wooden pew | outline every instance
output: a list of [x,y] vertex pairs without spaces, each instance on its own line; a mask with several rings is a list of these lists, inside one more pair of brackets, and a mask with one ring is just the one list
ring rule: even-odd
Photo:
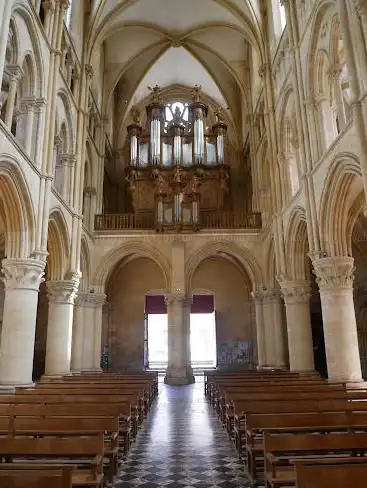
[[59,465],[52,466],[46,465],[39,465],[23,464],[17,463],[16,466],[8,463],[2,463],[0,466],[0,486],[6,488],[72,488],[72,468],[70,467]]
[[[117,474],[119,465],[119,426],[118,417],[41,417],[21,416],[19,417],[10,416],[6,417],[0,417],[0,435],[8,434],[8,437],[31,436],[46,438],[47,437],[78,437],[88,435],[104,435],[104,455],[109,461],[109,471],[111,478]],[[4,420],[8,420],[8,427],[7,432],[1,428]]]
[[65,463],[61,462],[75,468],[72,472],[72,487],[86,486],[102,488],[103,484],[103,471],[104,439],[102,434],[97,436],[87,436],[76,439],[72,438],[0,438],[0,456],[3,462],[14,463],[18,460],[23,459],[28,457],[32,457],[32,465],[36,465],[37,461],[43,464],[55,464],[60,465],[60,459],[65,457]]
[[295,470],[296,488],[345,488],[349,487],[356,488],[365,488],[367,477],[367,459],[358,457],[350,457],[341,459],[329,459],[331,458],[312,460],[294,460]]
[[335,458],[337,455],[349,456],[364,455],[367,450],[367,433],[341,433],[319,434],[306,435],[304,434],[274,434],[266,431],[264,432],[265,478],[265,488],[271,488],[282,486],[295,486],[296,480],[294,470],[290,461],[292,459],[312,454],[313,457],[324,457],[332,454]]
[[263,443],[263,431],[286,434],[344,432],[367,431],[367,412],[337,412],[333,413],[315,412],[316,413],[294,414],[280,414],[275,415],[249,414],[247,418],[246,433],[246,440],[240,452],[242,456],[243,448],[246,455],[246,463],[249,474],[253,480],[257,480],[257,467],[260,460],[264,458]]
[[[130,410],[130,405],[125,406],[127,411],[123,412],[120,405],[86,404],[55,404],[51,405],[33,404],[22,404],[0,404],[0,416],[35,417],[45,418],[48,417],[59,417],[67,419],[71,417],[81,417],[83,418],[96,417],[104,419],[103,424],[108,430],[108,423],[110,418],[118,419],[119,439],[119,445],[122,447],[123,455],[127,455],[131,443]],[[137,421],[134,424],[137,429]]]

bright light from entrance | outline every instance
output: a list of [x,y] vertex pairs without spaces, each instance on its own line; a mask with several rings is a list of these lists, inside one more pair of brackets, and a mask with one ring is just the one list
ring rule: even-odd
[[[208,314],[190,314],[190,327],[191,361],[192,367],[196,368],[215,367],[217,359],[216,352],[216,341],[215,312]],[[166,369],[168,360],[168,322],[166,314],[148,314],[148,360],[149,368],[154,369]]]
[[217,362],[216,347],[216,337],[215,312],[211,313],[202,313],[204,314],[196,313],[190,315],[190,333],[191,355],[191,363],[193,368],[210,367],[215,367]]
[[166,314],[148,314],[148,354],[149,368],[156,369],[166,368],[168,360],[168,323]]

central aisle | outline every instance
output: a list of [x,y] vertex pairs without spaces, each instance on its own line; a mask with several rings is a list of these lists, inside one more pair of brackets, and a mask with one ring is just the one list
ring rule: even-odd
[[243,467],[238,460],[236,452],[219,423],[215,415],[207,404],[204,395],[203,377],[200,377],[195,385],[176,387],[161,385],[158,399],[138,436],[136,443],[133,445],[127,461],[123,466],[116,487],[133,487],[156,488],[160,487],[183,488],[249,487],[250,484],[245,476]]

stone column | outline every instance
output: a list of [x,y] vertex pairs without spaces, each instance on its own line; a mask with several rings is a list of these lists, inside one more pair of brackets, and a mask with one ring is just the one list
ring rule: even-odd
[[73,313],[74,301],[77,291],[79,283],[78,276],[73,279],[62,281],[51,281],[47,282],[47,288],[49,300],[49,309],[46,350],[45,377],[55,376],[62,376],[70,373]]
[[280,292],[277,289],[265,288],[255,293],[257,304],[256,315],[256,319],[260,318],[260,325],[258,329],[258,349],[260,342],[259,363],[259,368],[284,369],[287,362],[286,357],[285,340],[283,326]]
[[75,317],[73,327],[72,362],[72,370],[76,372],[100,372],[101,368],[100,363],[101,359],[102,341],[102,311],[105,300],[105,295],[96,293],[79,293],[76,301],[75,310]]
[[17,90],[17,86],[22,74],[21,68],[18,66],[11,67],[6,67],[10,74],[10,78],[9,89],[6,108],[5,113],[5,124],[9,130],[11,129],[13,118],[15,108],[16,94]]
[[44,261],[33,259],[12,259],[3,259],[2,264],[3,280],[5,288],[5,294],[0,354],[0,387],[7,387],[32,386],[32,377],[36,321],[39,286],[44,273]]
[[257,365],[258,369],[263,369],[266,365],[266,351],[264,323],[263,315],[262,300],[262,293],[257,291],[253,292],[253,296],[255,303],[256,327],[257,349]]
[[329,381],[361,382],[362,378],[356,321],[353,297],[354,259],[350,257],[327,257],[313,260],[313,265],[320,292],[323,321]]
[[71,358],[71,373],[80,373],[82,370],[83,341],[84,333],[84,310],[85,312],[84,303],[84,294],[79,292],[75,301],[73,317],[72,341]]
[[190,317],[191,297],[179,294],[169,294],[167,298],[168,330],[168,366],[164,382],[173,385],[183,385],[195,382],[191,366],[190,341]]
[[281,281],[281,286],[286,308],[287,326],[288,343],[290,367],[290,371],[295,372],[314,372],[314,362],[310,307],[311,287],[308,280],[301,281]]

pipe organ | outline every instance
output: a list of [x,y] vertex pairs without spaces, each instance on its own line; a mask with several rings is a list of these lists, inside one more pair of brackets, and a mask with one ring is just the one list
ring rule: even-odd
[[138,214],[153,213],[157,230],[194,230],[200,227],[200,213],[207,212],[229,210],[230,205],[229,194],[230,171],[226,160],[227,148],[227,126],[224,120],[223,112],[220,107],[214,112],[216,121],[209,130],[207,126],[208,107],[201,99],[201,88],[195,85],[191,104],[178,102],[166,105],[162,105],[159,86],[155,86],[151,91],[151,100],[146,109],[147,123],[144,128],[140,123],[140,114],[136,108],[132,109],[133,123],[127,127],[129,144],[129,163],[126,169],[126,179],[134,213]]

